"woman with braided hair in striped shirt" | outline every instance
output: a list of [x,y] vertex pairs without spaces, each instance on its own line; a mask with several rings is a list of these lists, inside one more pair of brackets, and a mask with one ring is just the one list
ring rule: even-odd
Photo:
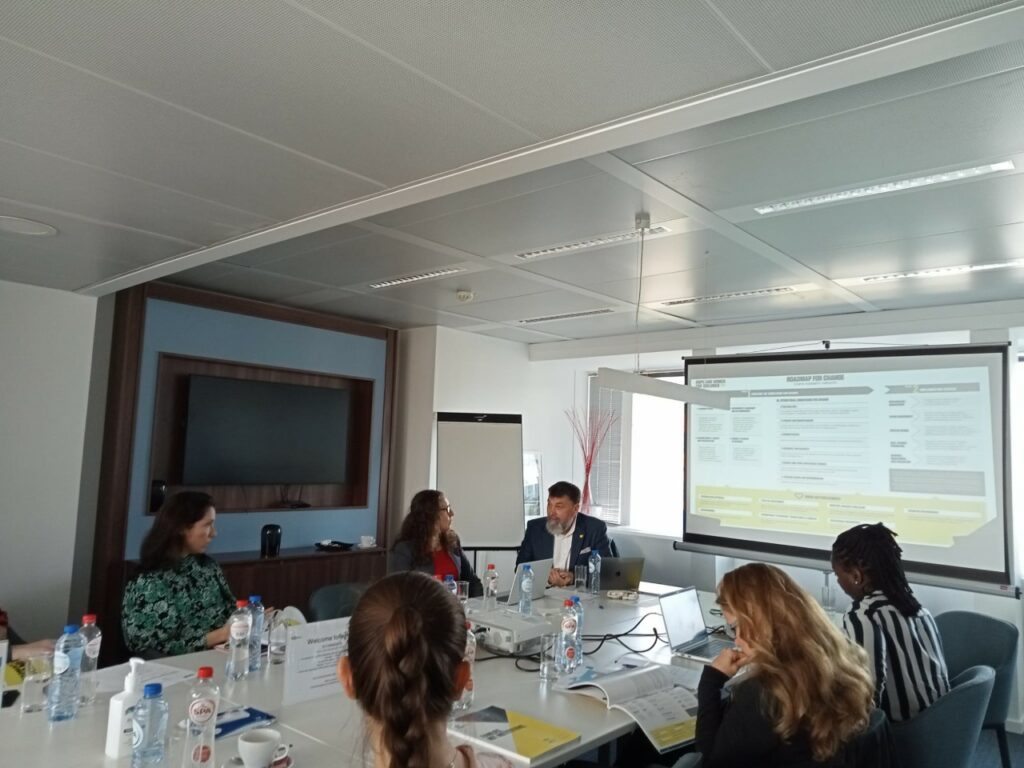
[[852,608],[844,617],[844,629],[849,638],[868,653],[875,682],[877,704],[894,722],[910,719],[950,690],[948,672],[937,627],[931,614],[915,597],[906,579],[901,560],[901,549],[895,539],[896,534],[881,523],[858,525],[840,534],[832,546],[832,566],[840,586],[853,600]]

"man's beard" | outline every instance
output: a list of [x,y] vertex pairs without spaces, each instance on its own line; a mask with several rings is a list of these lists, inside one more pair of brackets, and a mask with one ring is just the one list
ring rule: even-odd
[[546,521],[546,528],[549,534],[554,535],[564,535],[566,532],[565,528],[557,518],[548,518]]

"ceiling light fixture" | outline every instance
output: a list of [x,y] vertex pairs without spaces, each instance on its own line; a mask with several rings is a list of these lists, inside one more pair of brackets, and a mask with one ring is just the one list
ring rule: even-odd
[[1008,160],[995,163],[877,184],[759,206],[754,209],[760,215],[784,212],[856,199],[978,177],[998,172],[1015,170],[1015,164]]
[[25,236],[55,236],[59,231],[54,227],[45,223],[19,217],[5,216],[0,216],[0,232]]
[[[626,232],[613,234],[585,240],[514,254],[517,259],[530,260],[540,257],[613,244],[632,240],[638,237],[637,229]],[[661,225],[646,229],[646,237],[671,233],[670,228]]]
[[523,319],[517,321],[518,324],[533,324],[580,318],[612,313],[615,311],[609,307],[600,309],[583,311]]
[[805,283],[786,286],[733,292],[711,295],[676,299],[659,302],[661,306],[668,307],[704,303],[741,299],[756,298],[792,294],[818,290],[820,286],[810,283]]
[[731,393],[722,391],[714,391],[663,380],[659,378],[602,367],[598,368],[596,380],[598,387],[632,393],[674,400],[724,410],[731,410]]
[[441,277],[463,272],[464,270],[460,268],[445,268],[388,280],[371,283],[368,286],[373,289],[381,289],[434,278]]
[[843,286],[854,286],[880,283],[906,279],[940,278],[978,272],[1024,267],[1024,259],[1017,259],[1008,261],[983,264],[970,264],[931,268],[901,272],[886,273],[857,277],[835,279],[834,282]]

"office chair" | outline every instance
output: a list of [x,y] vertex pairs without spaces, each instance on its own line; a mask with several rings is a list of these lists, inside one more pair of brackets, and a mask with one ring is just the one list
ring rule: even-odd
[[994,669],[981,665],[967,669],[951,681],[951,690],[922,712],[909,720],[891,724],[900,766],[926,766],[930,768],[969,768],[971,759],[976,747],[995,678]]
[[609,552],[610,556],[616,558],[620,557],[619,550],[617,545],[613,539],[609,537],[608,540],[609,548]]
[[995,679],[991,696],[982,727],[996,732],[1003,768],[1012,768],[1005,726],[1017,661],[1018,629],[1009,622],[981,614],[967,611],[951,611],[935,616],[949,673],[952,678],[970,666],[987,665],[995,669]]
[[311,621],[320,621],[351,616],[359,599],[368,588],[369,584],[353,583],[340,583],[338,584],[326,585],[315,590],[310,597],[309,606]]

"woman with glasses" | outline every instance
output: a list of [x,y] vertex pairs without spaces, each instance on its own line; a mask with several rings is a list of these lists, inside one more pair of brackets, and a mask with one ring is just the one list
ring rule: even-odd
[[413,496],[409,512],[403,521],[399,538],[392,550],[389,565],[389,573],[409,571],[417,571],[443,579],[450,575],[457,581],[468,581],[470,597],[482,596],[483,592],[482,584],[461,548],[458,537],[452,527],[452,520],[455,513],[443,492],[436,490],[422,490]]

